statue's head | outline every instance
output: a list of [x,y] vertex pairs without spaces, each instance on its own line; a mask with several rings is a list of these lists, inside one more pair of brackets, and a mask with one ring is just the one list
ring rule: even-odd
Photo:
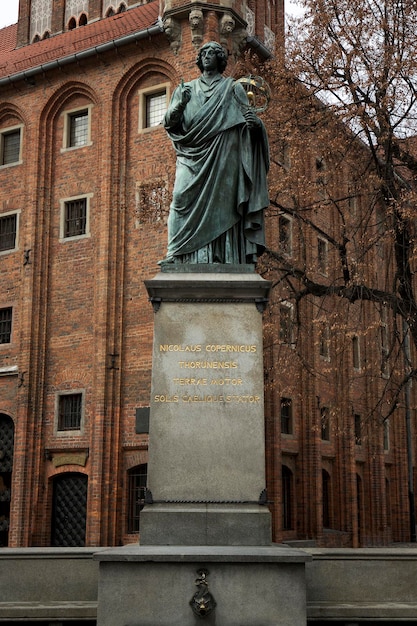
[[196,63],[199,68],[201,72],[203,72],[202,57],[202,52],[208,48],[212,48],[215,52],[217,59],[217,68],[220,73],[223,73],[226,68],[227,64],[227,54],[223,47],[218,43],[214,41],[210,41],[202,46],[199,51],[197,58]]

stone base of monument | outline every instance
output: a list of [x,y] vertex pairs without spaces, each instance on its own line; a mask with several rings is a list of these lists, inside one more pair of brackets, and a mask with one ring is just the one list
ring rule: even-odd
[[155,312],[150,416],[148,482],[145,507],[141,513],[140,544],[109,550],[96,555],[100,562],[98,626],[193,626],[204,622],[211,626],[301,626],[306,623],[306,597],[304,573],[307,554],[301,551],[271,544],[271,525],[265,477],[263,346],[262,313],[267,302],[270,284],[255,273],[253,267],[207,266],[172,266],[145,283]]
[[[308,558],[307,554],[284,546],[256,547],[232,547],[196,546],[192,547],[131,545],[98,553],[100,568],[97,626],[302,626],[306,624],[305,562]],[[202,570],[205,582],[204,591],[200,593]],[[203,601],[195,603],[196,598]]]

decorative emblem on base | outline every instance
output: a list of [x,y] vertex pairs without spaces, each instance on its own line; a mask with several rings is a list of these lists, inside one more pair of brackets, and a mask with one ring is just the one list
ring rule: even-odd
[[198,577],[194,582],[197,586],[197,590],[190,602],[193,612],[200,617],[206,617],[211,614],[216,606],[216,603],[212,595],[208,590],[207,576],[210,572],[204,568],[197,571]]

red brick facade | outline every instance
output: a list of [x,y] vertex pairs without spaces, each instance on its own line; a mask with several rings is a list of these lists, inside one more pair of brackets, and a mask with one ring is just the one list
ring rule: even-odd
[[[16,49],[0,50],[0,132],[20,128],[21,154],[17,162],[0,166],[0,215],[19,214],[16,249],[0,253],[0,309],[13,307],[11,340],[0,345],[0,414],[14,423],[14,449],[8,546],[46,546],[51,544],[57,505],[54,492],[59,475],[87,476],[85,545],[115,545],[136,540],[137,535],[128,532],[129,502],[129,470],[146,463],[147,435],[136,433],[136,409],[149,406],[153,314],[143,282],[155,275],[166,248],[166,219],[174,173],[174,153],[162,126],[141,129],[145,96],[166,88],[168,94],[183,77],[197,77],[196,50],[188,20],[190,7],[204,11],[203,40],[221,37],[220,19],[229,11],[239,29],[246,26],[245,2],[151,2],[138,6],[131,0],[124,3],[126,11],[116,14],[122,3],[113,3],[114,17],[104,17],[111,2],[89,0],[88,24],[68,32],[64,0],[53,3],[50,37],[31,44],[31,0],[20,0],[19,25],[3,31],[18,42]],[[265,357],[274,385],[267,384],[266,408],[269,496],[273,504],[274,540],[313,539],[328,545],[378,544],[408,539],[406,467],[403,426],[393,431],[390,451],[384,451],[381,432],[370,433],[366,448],[355,445],[352,417],[352,399],[342,394],[343,382],[351,378],[349,356],[336,384],[322,384],[302,369],[292,371],[290,347],[268,349],[267,340]],[[254,19],[252,36],[264,43],[265,26],[280,36],[283,14],[275,2],[254,0],[247,3]],[[57,422],[60,397],[70,393],[82,395],[83,410],[79,429],[60,430]],[[68,202],[86,198],[86,222],[81,236],[66,237],[63,229]],[[339,405],[341,437],[323,441],[320,436],[320,407],[331,403]],[[79,147],[68,147],[68,126],[72,112],[88,111],[89,141]],[[282,464],[288,471],[292,529],[283,530]],[[330,531],[324,531],[322,497],[323,469],[331,479]],[[291,435],[281,434],[280,397],[292,398],[293,428]],[[180,29],[169,38],[158,26],[160,3]],[[359,381],[352,394],[363,399],[377,392],[377,382],[365,390]],[[318,350],[312,332],[303,335],[304,350],[312,355]],[[229,36],[231,59],[227,71],[233,73],[237,42]],[[278,225],[271,217],[269,232],[271,242],[277,237]],[[390,480],[391,500],[388,510],[385,480]],[[282,376],[278,370],[284,356],[289,368]],[[357,480],[363,485],[360,505],[357,493]],[[314,318],[314,311],[304,310],[305,320]],[[358,317],[365,326],[364,312],[358,309]],[[271,307],[272,323],[276,325],[277,316]]]

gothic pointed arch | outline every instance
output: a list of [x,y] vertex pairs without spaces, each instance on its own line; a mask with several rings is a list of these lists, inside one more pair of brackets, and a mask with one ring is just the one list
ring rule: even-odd
[[27,116],[24,111],[12,103],[5,101],[0,103],[0,126],[4,125],[11,121],[25,125],[27,124]]

